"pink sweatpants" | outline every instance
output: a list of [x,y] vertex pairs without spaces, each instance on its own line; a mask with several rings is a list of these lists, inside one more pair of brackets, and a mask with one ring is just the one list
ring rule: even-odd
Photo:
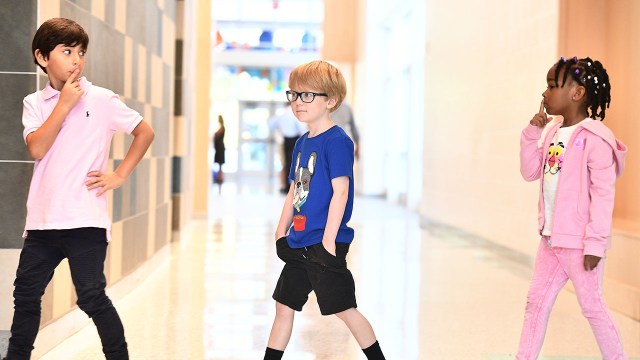
[[604,258],[593,271],[586,271],[583,264],[584,258],[583,249],[551,248],[547,245],[547,237],[542,238],[536,257],[533,276],[528,295],[523,328],[518,352],[516,360],[533,360],[537,359],[543,343],[550,313],[557,296],[570,278],[575,288],[577,298],[582,310],[582,314],[586,317],[592,329],[604,360],[626,360],[622,345],[621,337],[605,303],[602,292],[602,283],[604,268]]

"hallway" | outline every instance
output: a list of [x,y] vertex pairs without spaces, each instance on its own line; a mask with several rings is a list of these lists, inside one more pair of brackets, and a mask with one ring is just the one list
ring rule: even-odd
[[[388,359],[511,360],[517,347],[530,271],[528,260],[461,231],[432,223],[420,225],[419,216],[378,199],[360,197],[355,200],[352,223],[356,237],[348,259],[356,281],[359,308],[372,324]],[[212,209],[208,220],[194,220],[180,235],[182,240],[171,244],[170,254],[142,284],[116,304],[124,323],[132,359],[239,360],[261,359],[275,311],[271,295],[282,264],[275,254],[273,236],[284,198],[252,185],[240,186],[225,182],[220,193],[214,187],[211,192]],[[348,360],[365,358],[345,327],[336,317],[321,317],[313,294],[302,312],[297,315],[292,338],[284,358],[291,360]],[[551,360],[594,360],[600,358],[597,345],[572,293],[564,290],[559,297],[551,317],[542,359]],[[89,325],[41,358],[45,360],[103,359],[95,327]],[[614,314],[623,336],[627,354],[636,360],[640,357],[640,323],[623,316]]]

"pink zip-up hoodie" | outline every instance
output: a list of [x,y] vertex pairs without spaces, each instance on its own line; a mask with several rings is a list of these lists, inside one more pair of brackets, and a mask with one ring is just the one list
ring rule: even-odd
[[[550,241],[551,246],[578,249],[584,249],[584,254],[604,257],[606,251],[611,245],[611,233],[616,179],[620,176],[623,170],[627,147],[614,136],[613,132],[600,121],[590,119],[579,123],[566,146],[562,170],[558,183]],[[528,181],[540,180],[539,212],[538,216],[540,233],[545,221],[542,189],[544,165],[547,161],[549,146],[562,122],[558,120],[552,120],[545,128],[546,135],[540,147],[538,142],[543,134],[543,129],[529,124],[521,133],[520,170],[523,178]]]

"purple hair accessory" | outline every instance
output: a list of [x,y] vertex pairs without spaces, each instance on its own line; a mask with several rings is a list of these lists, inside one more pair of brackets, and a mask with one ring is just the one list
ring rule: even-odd
[[577,63],[578,61],[577,56],[574,56],[573,59],[574,63]]
[[561,60],[564,62],[566,62],[566,58],[565,60],[564,56],[561,56]]
[[579,74],[580,73],[580,69],[576,69],[575,72],[575,74]]

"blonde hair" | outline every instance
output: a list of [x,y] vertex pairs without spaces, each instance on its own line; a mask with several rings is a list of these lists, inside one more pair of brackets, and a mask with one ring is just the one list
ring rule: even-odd
[[346,95],[346,82],[340,70],[326,61],[316,60],[300,65],[293,69],[289,77],[289,88],[300,90],[299,86],[306,87],[318,91],[326,93],[331,98],[336,99],[336,104],[330,111],[332,112],[339,108]]

